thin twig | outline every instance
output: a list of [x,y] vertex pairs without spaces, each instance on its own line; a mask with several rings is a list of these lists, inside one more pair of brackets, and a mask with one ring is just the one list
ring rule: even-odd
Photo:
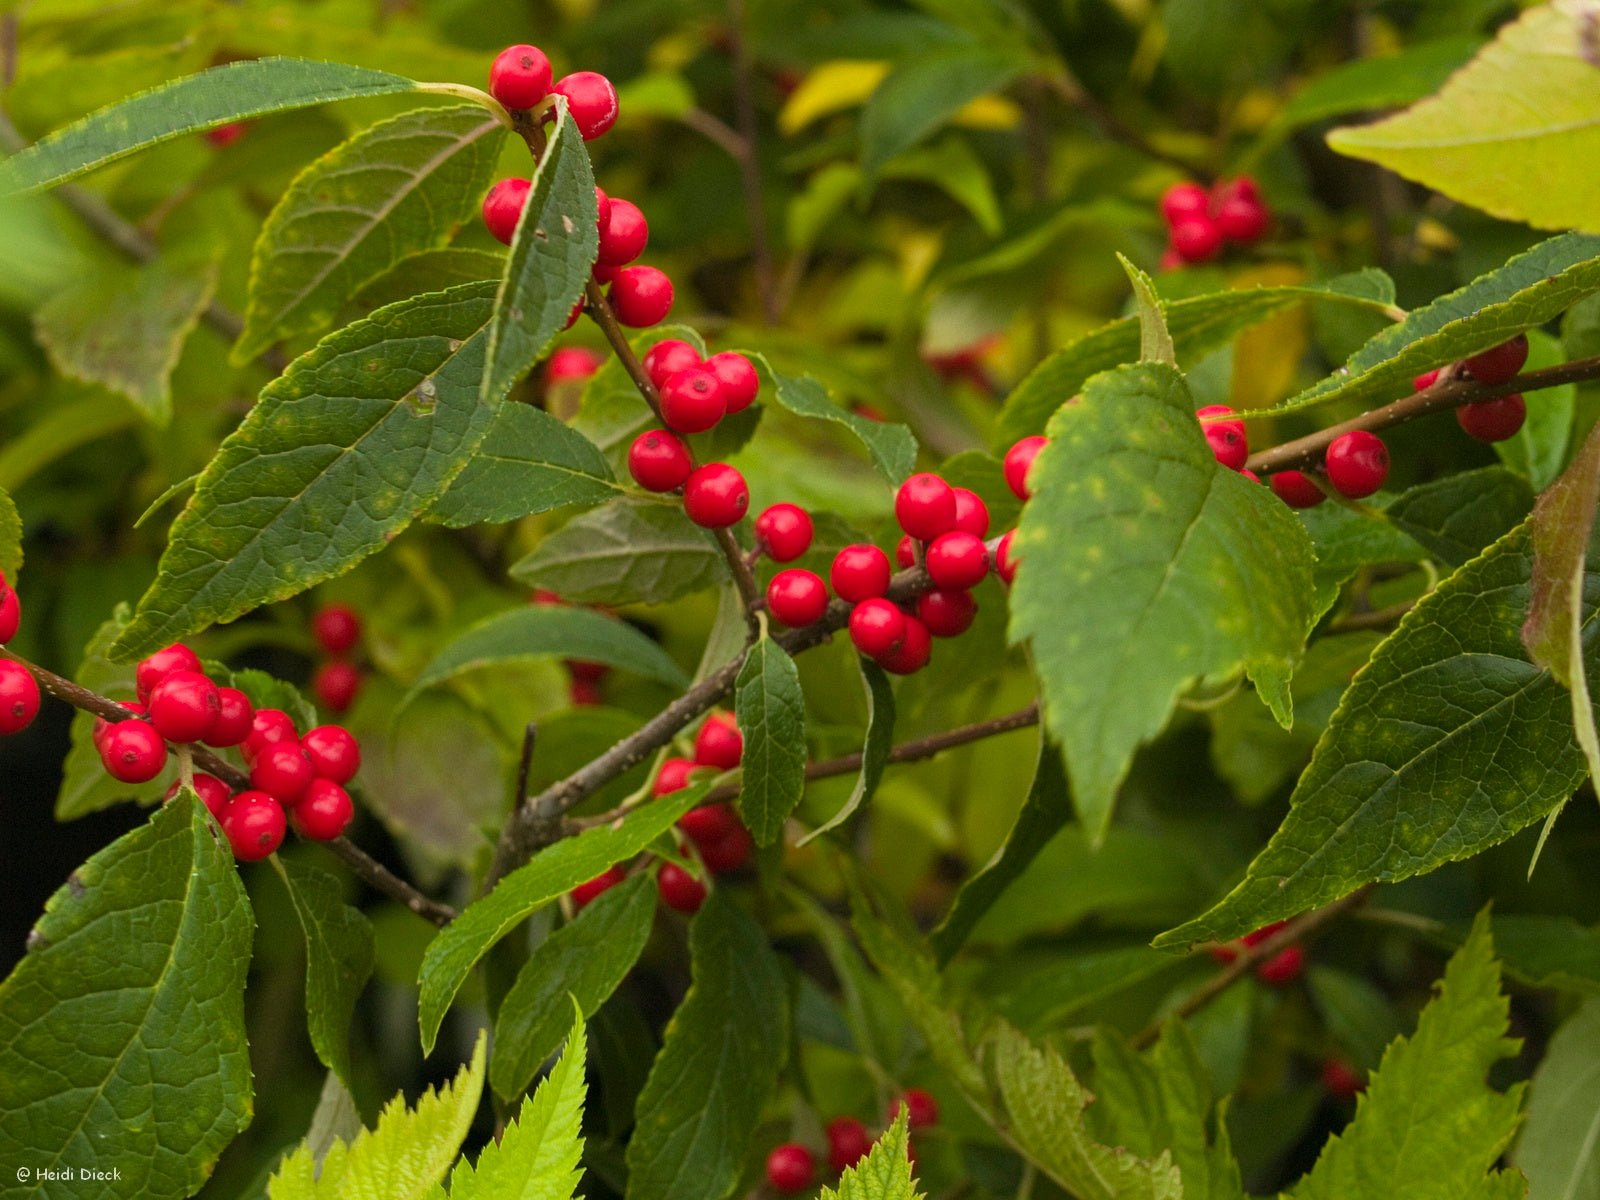
[[516,785],[514,807],[521,805],[526,798],[530,773],[537,735],[537,722],[529,722],[525,727]]
[[736,161],[746,157],[746,146],[739,133],[713,114],[698,108],[692,108],[678,117],[681,123],[715,143]]

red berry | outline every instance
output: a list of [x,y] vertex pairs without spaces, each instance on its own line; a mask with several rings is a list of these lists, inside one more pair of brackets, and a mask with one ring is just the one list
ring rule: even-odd
[[909,477],[898,489],[895,501],[896,518],[904,532],[920,540],[930,540],[953,528],[955,520],[955,500],[953,490],[947,482],[935,474],[919,473]]
[[658,797],[676,792],[687,786],[691,775],[697,765],[694,761],[680,757],[671,757],[664,761],[653,785],[653,794]]
[[965,590],[940,590],[927,592],[918,599],[916,607],[917,614],[933,636],[947,638],[959,636],[970,628],[975,618],[978,607],[970,592]]
[[601,357],[593,351],[580,346],[568,346],[557,349],[550,357],[546,371],[546,378],[549,383],[583,380],[593,376],[603,363]]
[[1289,506],[1299,509],[1315,507],[1326,499],[1326,493],[1308,475],[1296,470],[1285,470],[1272,475],[1269,482],[1274,493]]
[[697,912],[706,898],[707,890],[703,882],[676,864],[668,862],[661,865],[656,878],[659,895],[665,904],[676,911],[691,915]]
[[[214,818],[221,821],[232,794],[227,784],[212,775],[197,771],[193,776],[194,791]],[[164,795],[163,800],[169,801],[176,797],[182,786],[181,781],[174,781]]]
[[102,762],[109,775],[124,783],[142,783],[154,778],[162,771],[166,757],[166,745],[153,727],[145,721],[133,719],[113,723],[98,746]]
[[7,643],[17,634],[21,621],[21,609],[19,596],[15,589],[5,585],[4,578],[0,575],[0,646]]
[[843,1116],[829,1121],[825,1129],[829,1145],[828,1161],[833,1172],[841,1172],[855,1165],[871,1151],[872,1137],[863,1123],[853,1117]]
[[1529,345],[1526,335],[1519,333],[1514,338],[1465,359],[1461,365],[1466,373],[1479,382],[1492,385],[1511,379],[1519,373],[1528,359]]
[[878,546],[867,544],[852,544],[837,552],[830,569],[830,580],[834,593],[846,601],[857,602],[881,596],[888,590],[892,572],[887,555]]
[[725,415],[726,403],[716,376],[701,368],[692,368],[672,375],[660,389],[660,405],[663,419],[670,428],[678,432],[689,434],[703,432],[713,428]]
[[342,785],[348,782],[358,771],[361,759],[359,743],[355,737],[340,725],[323,725],[308,731],[301,740],[301,746],[309,759],[316,776]]
[[1170,186],[1163,194],[1160,200],[1160,213],[1170,227],[1183,221],[1205,216],[1210,206],[1210,195],[1203,186],[1192,182],[1180,182]]
[[706,720],[697,734],[694,745],[695,764],[729,770],[736,768],[741,761],[743,748],[743,737],[733,716],[725,713],[713,713]]
[[682,340],[669,338],[655,343],[644,356],[642,365],[657,388],[662,387],[668,379],[680,372],[702,366],[702,359],[692,345]]
[[284,805],[291,806],[301,799],[315,776],[311,760],[299,743],[284,741],[269,745],[258,754],[249,774],[252,788],[269,793]]
[[168,675],[152,689],[148,702],[149,720],[161,736],[172,742],[189,743],[201,740],[209,733],[220,713],[220,703],[215,685],[204,675],[196,672],[178,671]]
[[1330,444],[1325,453],[1325,466],[1330,483],[1343,496],[1350,499],[1360,499],[1371,495],[1381,488],[1388,474],[1389,458],[1386,446],[1377,435],[1359,430],[1341,435]]
[[597,231],[603,234],[609,222],[611,199],[604,190],[596,185],[595,190],[597,217]]
[[636,482],[649,491],[661,493],[672,491],[684,485],[693,471],[692,459],[688,448],[676,435],[664,430],[651,430],[639,435],[630,446],[628,461],[630,473]]
[[1253,947],[1260,944],[1287,926],[1287,920],[1281,920],[1261,927],[1243,936],[1240,940],[1246,947]]
[[939,1123],[940,1112],[938,1102],[927,1090],[916,1088],[908,1088],[897,1101],[891,1104],[889,1115],[891,1121],[897,1117],[902,1107],[907,1111],[908,1127],[912,1130],[931,1127]]
[[332,661],[323,664],[313,676],[312,689],[320,705],[336,713],[343,713],[351,706],[362,686],[362,679],[359,669],[353,664],[343,661]]
[[321,606],[311,618],[311,631],[316,642],[323,652],[330,656],[340,656],[353,649],[361,639],[362,623],[359,615],[353,607],[342,603],[331,603]]
[[1259,187],[1253,176],[1244,175],[1231,180],[1219,182],[1213,189],[1212,202],[1218,205],[1234,198],[1240,198],[1257,203],[1262,203]]
[[657,268],[646,266],[628,266],[619,271],[610,288],[610,301],[618,321],[627,326],[643,328],[657,324],[669,314],[674,300],[674,288],[668,276]]
[[645,251],[649,237],[648,224],[641,210],[631,202],[620,198],[610,198],[609,218],[600,231],[598,261],[601,265],[621,266],[634,261]]
[[598,683],[610,673],[611,667],[607,664],[585,660],[566,660],[565,664],[574,682]]
[[814,534],[813,522],[805,509],[791,503],[779,503],[768,507],[755,519],[754,530],[757,543],[770,558],[777,562],[789,562],[803,555],[810,547]]
[[1361,1073],[1350,1063],[1340,1058],[1329,1058],[1323,1063],[1320,1073],[1320,1080],[1325,1090],[1336,1099],[1348,1101],[1353,1099],[1365,1088],[1365,1080]]
[[248,126],[247,122],[231,122],[206,130],[203,136],[212,146],[218,149],[224,148],[235,142],[247,132]]
[[1186,219],[1173,226],[1171,232],[1171,247],[1184,263],[1200,263],[1216,257],[1223,245],[1223,234],[1218,225],[1208,217],[1200,216]]
[[916,563],[916,541],[909,535],[903,535],[899,540],[896,546],[895,557],[897,564],[902,568],[912,568]]
[[1018,565],[1012,550],[1015,532],[1011,530],[1002,535],[996,547],[994,557],[996,572],[1004,583],[1009,586],[1014,582]]
[[576,908],[581,909],[606,891],[615,886],[626,878],[626,873],[621,863],[608,868],[605,872],[574,888],[570,893]]
[[135,676],[137,697],[142,702],[146,701],[155,685],[168,674],[179,670],[203,673],[203,666],[197,655],[185,645],[175,643],[155,652],[137,665]]
[[256,861],[271,855],[282,843],[286,828],[285,814],[281,804],[271,796],[259,790],[246,790],[235,796],[229,803],[221,820],[222,829],[229,842],[236,859],[243,861]]
[[[1220,463],[1232,470],[1241,471],[1248,457],[1248,445],[1244,422],[1240,420],[1202,420],[1202,429],[1214,456]],[[1197,411],[1197,419],[1232,414],[1234,410],[1224,405],[1211,405]]]
[[955,531],[938,536],[928,546],[925,556],[925,567],[938,588],[946,590],[960,590],[975,586],[985,578],[989,569],[987,549],[982,539],[970,533]]
[[722,352],[707,358],[705,366],[718,380],[722,387],[728,414],[737,413],[748,407],[755,399],[759,391],[759,376],[754,366],[748,358],[735,352]]
[[218,713],[204,739],[207,744],[214,747],[226,747],[239,745],[245,741],[252,732],[255,713],[252,703],[242,690],[230,687],[216,688],[218,704]]
[[782,1143],[771,1151],[766,1162],[766,1177],[773,1190],[783,1194],[794,1194],[808,1189],[815,1174],[815,1162],[809,1150],[796,1142]]
[[955,501],[955,520],[953,528],[958,531],[970,533],[981,538],[986,536],[990,525],[990,515],[984,501],[974,491],[956,486],[953,490]]
[[860,653],[874,660],[895,653],[903,643],[906,629],[906,615],[895,605],[886,599],[870,598],[856,605],[850,614],[849,633],[853,644]]
[[570,74],[555,82],[550,91],[566,98],[572,118],[584,140],[588,141],[603,135],[613,127],[618,115],[618,98],[615,88],[606,76],[592,71],[578,71]]
[[754,845],[752,837],[748,830],[740,825],[722,838],[699,845],[701,860],[710,872],[719,875],[729,873],[744,866],[753,851]]
[[297,733],[292,719],[282,710],[272,709],[256,710],[253,718],[251,731],[242,744],[241,752],[247,763],[253,762],[258,754],[269,745],[297,739]]
[[481,211],[483,221],[491,236],[506,245],[510,245],[531,189],[531,180],[522,178],[509,178],[497,182],[490,188],[483,201]]
[[745,479],[737,469],[722,463],[711,463],[692,471],[684,486],[684,509],[693,522],[707,528],[722,528],[734,525],[744,517],[749,505],[749,492]]
[[1031,492],[1027,485],[1027,475],[1035,458],[1048,440],[1040,434],[1020,439],[1007,452],[1003,461],[1004,477],[1013,494],[1019,499],[1025,501],[1030,498]]
[[1295,981],[1303,971],[1305,963],[1304,949],[1299,944],[1291,944],[1255,967],[1256,976],[1263,983],[1272,987],[1285,987]]
[[571,704],[576,707],[600,705],[604,703],[604,691],[598,681],[573,679],[569,687],[569,699]]
[[1240,471],[1241,476],[1253,483],[1260,484],[1262,479],[1253,471],[1247,468],[1242,468]]
[[774,618],[792,629],[812,624],[823,616],[828,604],[828,592],[823,580],[810,570],[790,568],[777,573],[770,582],[767,591],[768,608]]
[[1240,196],[1232,196],[1223,200],[1218,207],[1215,219],[1216,225],[1225,239],[1243,244],[1251,244],[1261,239],[1266,233],[1270,225],[1270,215],[1266,207],[1259,201]]
[[704,846],[718,842],[736,833],[742,826],[732,806],[724,804],[705,805],[692,809],[677,821],[678,828],[698,846]]
[[342,836],[353,818],[353,803],[346,789],[329,779],[316,778],[309,783],[300,799],[293,808],[290,817],[298,836],[309,840],[328,841]]
[[1413,384],[1414,391],[1423,391],[1437,383],[1443,369],[1436,368],[1413,377]]
[[891,673],[903,675],[913,674],[927,664],[931,655],[931,635],[927,626],[917,617],[908,615],[905,619],[905,633],[899,649],[877,658],[878,665]]
[[549,59],[538,47],[519,43],[504,50],[494,59],[489,76],[489,93],[507,109],[524,110],[537,106],[549,94],[553,74]]
[[1505,440],[1513,436],[1521,429],[1526,417],[1526,406],[1522,394],[1513,394],[1458,406],[1455,411],[1458,424],[1467,434],[1478,441],[1491,443]]
[[37,715],[41,698],[37,680],[26,667],[11,659],[0,659],[0,735],[16,734],[27,728]]
[[575,302],[563,326],[563,330],[570,330],[576,323],[585,310],[587,299],[581,295]]

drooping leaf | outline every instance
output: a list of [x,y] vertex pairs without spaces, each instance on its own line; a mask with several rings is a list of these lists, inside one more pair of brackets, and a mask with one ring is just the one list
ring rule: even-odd
[[782,407],[798,415],[838,424],[849,430],[867,449],[877,470],[893,486],[898,486],[915,468],[917,444],[909,428],[901,424],[872,420],[850,412],[834,403],[820,383],[809,376],[795,377],[778,375],[762,355],[750,354],[750,358],[764,368],[772,382],[772,393]]
[[1526,1125],[1512,1155],[1512,1162],[1529,1179],[1529,1200],[1596,1200],[1600,1193],[1600,1121],[1600,999],[1590,999],[1559,1027],[1530,1083]]
[[524,583],[549,589],[574,603],[663,603],[714,585],[726,575],[726,563],[710,535],[689,521],[679,507],[624,498],[577,517],[548,538],[511,568],[512,577]]
[[354,294],[408,257],[441,246],[476,206],[490,180],[503,138],[504,126],[483,106],[469,104],[417,110],[371,125],[304,168],[276,204],[255,241],[244,330],[232,352],[235,362],[246,362],[283,337],[324,328]]
[[1194,404],[1181,376],[1169,366],[1147,363],[1117,369],[1090,380],[1079,400],[1058,410],[1030,476],[1034,497],[1024,509],[1012,551],[1021,564],[1012,593],[1010,637],[1031,643],[1048,727],[1061,745],[1078,812],[1092,836],[1101,836],[1109,822],[1115,794],[1137,747],[1164,727],[1181,692],[1197,680],[1245,669],[1280,723],[1287,724],[1288,678],[1300,656],[1311,621],[1311,548],[1302,526],[1270,493],[1217,463],[1194,416]]
[[722,888],[712,892],[690,926],[691,989],[667,1026],[662,1046],[636,1104],[636,1126],[627,1147],[628,1200],[723,1200],[732,1193],[786,1053],[789,1036],[788,987],[765,933]]
[[424,1051],[431,1051],[442,1018],[471,969],[484,954],[522,920],[575,887],[639,853],[665,832],[703,796],[709,785],[699,784],[635,809],[618,824],[593,828],[538,852],[528,863],[504,876],[489,893],[469,906],[429,944],[420,973],[419,1021]]
[[[231,854],[202,806],[185,792],[138,827],[92,857],[52,896],[29,938],[29,951],[0,986],[0,1154],[35,1171],[115,1166],[121,1178],[93,1185],[102,1195],[146,1198],[189,1197],[203,1185],[222,1149],[251,1121],[251,1076],[242,1002],[255,924]],[[33,1195],[33,1184],[7,1169],[5,1191]]]
[[902,1111],[874,1144],[868,1155],[843,1172],[838,1181],[837,1189],[823,1187],[818,1200],[922,1200],[923,1195],[915,1186],[908,1147],[909,1140],[906,1114]]
[[868,722],[860,770],[855,785],[845,803],[833,816],[802,839],[798,844],[802,845],[842,825],[876,792],[892,748],[896,713],[893,689],[887,674],[880,668],[863,658],[859,660],[867,700]]
[[1010,48],[975,41],[912,57],[897,66],[872,93],[861,115],[862,168],[870,176],[895,155],[919,142],[976,97],[1001,90],[1029,66],[1027,57]]
[[1524,480],[1501,466],[1457,473],[1413,487],[1386,504],[1384,512],[1395,526],[1453,568],[1466,563],[1525,519],[1533,505],[1533,493]]
[[770,638],[762,638],[750,651],[735,682],[735,708],[738,725],[744,735],[739,811],[758,845],[767,846],[781,839],[784,824],[803,796],[805,781],[806,742],[805,705],[797,667],[788,654]]
[[291,58],[266,58],[231,63],[168,83],[111,105],[51,134],[0,164],[0,194],[54,185],[167,140],[204,129],[257,116],[339,100],[412,91],[418,87],[413,81],[392,73],[333,63]]

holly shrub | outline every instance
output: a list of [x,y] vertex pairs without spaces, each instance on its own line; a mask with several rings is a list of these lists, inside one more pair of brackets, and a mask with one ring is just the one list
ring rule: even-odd
[[31,0],[0,6],[0,364],[0,733],[6,976],[0,984],[0,1196],[128,1197],[969,1200],[1600,1199],[1600,737],[1600,531],[1600,8],[1588,0],[834,0],[627,1]]

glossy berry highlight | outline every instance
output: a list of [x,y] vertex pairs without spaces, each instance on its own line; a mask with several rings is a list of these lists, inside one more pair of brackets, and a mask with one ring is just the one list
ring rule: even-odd
[[898,651],[904,640],[906,628],[906,615],[895,605],[886,599],[872,598],[856,605],[850,616],[848,630],[853,644],[862,655],[875,660]]
[[828,602],[828,592],[823,580],[812,571],[790,567],[774,576],[767,589],[768,608],[775,620],[791,628],[806,626],[820,619],[826,610]]
[[549,58],[537,47],[525,43],[507,47],[492,62],[489,77],[489,92],[496,100],[509,110],[528,110],[540,104],[550,92],[553,74]]
[[799,506],[787,502],[770,505],[754,521],[754,531],[758,546],[775,562],[789,562],[802,556],[810,547],[814,534],[814,525],[809,514]]
[[833,591],[842,599],[853,603],[883,596],[888,589],[892,571],[887,555],[877,546],[869,544],[853,544],[838,551],[831,565],[829,578]]
[[675,435],[665,430],[650,430],[638,436],[630,447],[628,458],[629,471],[634,480],[646,490],[658,493],[670,492],[685,485],[693,470],[692,458],[686,445]]
[[221,820],[222,828],[236,859],[240,861],[256,861],[266,858],[280,847],[286,831],[286,818],[281,804],[273,797],[259,790],[245,790],[232,798]]
[[1346,499],[1360,499],[1372,495],[1382,487],[1388,475],[1389,459],[1387,448],[1381,439],[1368,431],[1357,430],[1341,435],[1330,443],[1325,453],[1325,469],[1330,483]]
[[663,420],[674,431],[687,434],[704,432],[714,427],[726,414],[726,403],[719,382],[712,373],[701,368],[691,368],[671,376],[659,390],[659,399]]
[[113,723],[98,744],[103,766],[112,777],[123,783],[143,783],[155,778],[165,765],[167,751],[165,743],[153,727],[144,720],[132,719]]
[[956,514],[954,491],[945,480],[933,473],[919,473],[909,477],[898,489],[895,500],[896,519],[905,533],[919,540],[931,540],[953,528]]
[[605,134],[613,127],[618,116],[618,96],[615,88],[606,76],[592,71],[578,71],[563,77],[552,85],[551,92],[567,99],[570,114],[584,141],[590,141]]

